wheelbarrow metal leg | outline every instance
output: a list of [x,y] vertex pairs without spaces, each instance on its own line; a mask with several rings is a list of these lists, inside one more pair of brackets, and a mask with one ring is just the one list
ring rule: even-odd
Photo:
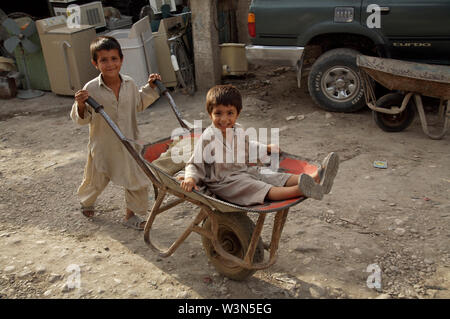
[[149,217],[144,229],[144,240],[151,248],[154,251],[161,257],[167,257],[173,254],[180,245],[193,231],[197,231],[198,224],[208,217],[208,213],[205,209],[201,209],[195,219],[179,238],[165,251],[161,249],[151,242],[150,235],[150,231],[153,224],[157,215],[179,204],[185,200],[181,199],[175,200],[170,203],[164,207],[160,208],[163,201],[167,194],[167,190],[162,189],[159,193],[153,206]]
[[162,257],[167,257],[173,254],[175,251],[186,239],[194,230],[194,228],[198,226],[198,224],[204,220],[207,216],[207,215],[202,209],[197,215],[193,222],[190,225],[176,241],[171,245],[167,251],[159,254]]
[[159,192],[158,188],[154,183],[153,185],[154,195],[155,201],[158,196],[158,192]]
[[[447,108],[450,102],[450,99],[449,101],[445,101],[441,99],[440,101],[438,117],[439,119],[443,119],[446,114],[445,113],[446,108]],[[447,107],[446,106],[447,103]]]
[[270,244],[269,253],[270,251],[269,263],[272,264],[275,262],[276,258],[276,254],[281,236],[282,231],[286,220],[289,209],[285,209],[276,213],[274,220],[274,224],[272,234],[272,239]]
[[[415,94],[414,96],[416,105],[420,117],[422,128],[425,134],[432,139],[437,139],[435,140],[441,139],[446,133],[448,126],[448,119],[450,115],[448,108],[450,102],[448,100],[447,103],[447,113],[445,117],[443,125],[443,128],[440,134],[434,134],[430,133],[428,126],[426,117],[423,106],[422,100],[420,95],[419,94]],[[444,115],[444,101],[441,101],[441,103],[439,109],[439,115],[440,117]]]
[[155,219],[157,215],[157,212],[164,199],[166,195],[166,192],[162,191],[157,193],[159,194],[158,195],[153,206],[148,219],[145,226],[144,231],[144,241],[155,251],[159,252],[160,250],[151,243],[150,238],[150,231]]
[[[211,232],[197,225],[212,214],[207,212],[207,211],[202,208],[201,207],[201,212],[203,212],[203,215],[199,222],[194,225],[192,225],[192,230],[200,235],[205,237],[209,239],[209,240],[213,240],[213,236]],[[196,216],[199,217],[200,217],[200,215]]]
[[244,258],[244,262],[249,264],[250,266],[252,263],[253,259],[261,233],[263,228],[266,215],[265,213],[261,213],[258,218],[257,223],[253,231],[252,237],[246,254]]
[[180,204],[186,201],[183,199],[176,199],[178,200],[174,200],[167,204],[163,207],[161,207],[156,211],[156,215],[158,215]]

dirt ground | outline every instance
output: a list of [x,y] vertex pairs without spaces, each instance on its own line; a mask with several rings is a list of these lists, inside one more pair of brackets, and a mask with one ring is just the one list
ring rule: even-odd
[[[259,68],[245,78],[226,79],[241,88],[244,98],[244,107],[239,122],[246,127],[280,128],[280,145],[283,150],[318,162],[330,151],[338,152],[341,158],[340,169],[331,193],[321,201],[307,200],[291,209],[281,238],[277,262],[268,269],[257,272],[246,281],[236,282],[219,275],[206,258],[199,235],[192,234],[170,258],[159,258],[144,242],[143,233],[124,227],[121,222],[125,212],[123,188],[110,184],[99,198],[96,215],[91,221],[80,214],[76,191],[81,181],[86,158],[88,127],[75,125],[68,116],[73,99],[48,93],[42,97],[26,101],[16,99],[0,101],[0,298],[257,298],[450,298],[450,138],[448,134],[440,141],[430,140],[423,132],[417,118],[411,127],[401,133],[386,133],[376,126],[368,109],[352,114],[328,113],[315,106],[304,88],[297,89],[294,70],[282,68]],[[163,98],[138,116],[142,139],[149,142],[170,136],[178,121]],[[183,231],[198,210],[192,204],[184,204],[158,217],[152,235],[153,240],[167,246]],[[208,118],[204,108],[205,92],[201,91],[191,98],[174,91],[173,98],[188,120],[202,119],[208,125]],[[381,268],[381,290],[367,288],[367,280],[374,264]],[[268,216],[263,236],[268,239],[271,231],[272,216]],[[374,168],[373,163],[377,160],[387,161],[387,169]],[[153,191],[148,194],[153,204]],[[301,115],[291,121],[286,118]]]

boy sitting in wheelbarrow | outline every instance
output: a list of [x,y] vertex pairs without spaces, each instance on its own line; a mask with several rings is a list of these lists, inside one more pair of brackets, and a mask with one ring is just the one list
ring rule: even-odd
[[[194,151],[185,168],[184,176],[177,177],[181,182],[181,188],[189,193],[193,189],[199,190],[201,182],[210,191],[219,197],[229,202],[242,206],[249,206],[259,204],[263,204],[265,199],[276,201],[284,200],[303,196],[320,200],[331,191],[334,179],[338,171],[339,159],[337,153],[331,153],[325,158],[317,171],[310,175],[305,174],[297,175],[283,173],[262,171],[261,167],[249,165],[249,149],[254,142],[244,138],[244,150],[245,161],[240,161],[236,155],[240,152],[238,140],[243,131],[241,126],[236,121],[242,109],[242,98],[238,89],[231,85],[218,85],[208,91],[206,99],[206,108],[212,121],[211,125],[204,131],[196,145]],[[267,146],[267,152],[280,152],[278,145],[271,144]]]
[[75,123],[82,125],[89,124],[89,133],[88,156],[82,184],[78,189],[78,195],[82,206],[81,210],[83,215],[89,218],[94,216],[94,204],[97,198],[111,181],[125,188],[125,198],[127,207],[124,224],[135,229],[142,230],[146,222],[137,214],[146,215],[148,208],[148,188],[149,180],[141,173],[140,169],[103,118],[85,103],[90,95],[103,105],[105,112],[115,121],[126,137],[136,140],[139,134],[136,117],[136,113],[144,110],[160,97],[153,82],[162,78],[157,74],[150,74],[148,83],[139,90],[132,78],[120,73],[123,60],[123,54],[119,42],[112,37],[102,36],[93,41],[90,48],[93,65],[102,73],[86,84],[83,89],[75,93],[75,100],[71,112],[71,117]]

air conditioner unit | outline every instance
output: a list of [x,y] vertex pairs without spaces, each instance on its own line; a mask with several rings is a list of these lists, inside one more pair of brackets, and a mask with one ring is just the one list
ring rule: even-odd
[[103,9],[102,4],[99,0],[95,2],[90,3],[83,5],[81,5],[81,24],[93,25],[97,28],[105,27],[106,23]]
[[78,14],[79,11],[80,18],[79,23],[82,25],[89,25],[93,26],[98,29],[98,28],[102,28],[106,27],[106,22],[102,5],[101,1],[95,1],[87,4],[79,5],[79,9],[73,9],[70,6],[66,7],[54,7],[55,15],[63,15],[68,18],[72,14]]
[[170,10],[171,12],[176,11],[176,4],[175,0],[149,0],[151,9],[152,9],[155,14],[157,14],[161,13],[161,6],[165,4],[170,5]]
[[49,0],[50,3],[68,3],[75,2],[78,0]]

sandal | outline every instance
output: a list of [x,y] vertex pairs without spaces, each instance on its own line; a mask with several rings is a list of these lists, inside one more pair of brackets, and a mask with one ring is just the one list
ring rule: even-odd
[[324,194],[323,191],[323,187],[319,184],[315,182],[313,178],[309,175],[305,174],[301,174],[299,179],[299,183],[298,186],[300,190],[304,195],[305,197],[312,198],[317,200],[321,200],[322,199]]
[[81,208],[81,212],[85,217],[90,218],[94,217],[95,211],[94,207],[92,206],[88,206],[90,207],[83,207]]
[[326,156],[321,165],[318,171],[319,176],[320,180],[320,185],[322,185],[324,194],[330,193],[335,178],[339,167],[339,157],[337,153],[331,152]]
[[136,230],[144,230],[144,227],[146,226],[141,226],[142,222],[147,222],[139,216],[135,214],[127,220],[126,219],[123,223],[124,226],[132,228]]

